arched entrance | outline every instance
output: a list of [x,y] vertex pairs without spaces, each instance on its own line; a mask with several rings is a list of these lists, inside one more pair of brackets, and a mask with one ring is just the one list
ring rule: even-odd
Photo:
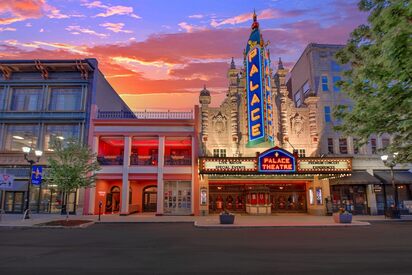
[[118,186],[114,186],[113,188],[112,186],[110,193],[109,192],[106,196],[106,204],[105,209],[106,213],[112,213],[119,212],[120,208],[120,189]]
[[143,189],[143,212],[156,212],[157,208],[157,187],[155,186],[148,186]]

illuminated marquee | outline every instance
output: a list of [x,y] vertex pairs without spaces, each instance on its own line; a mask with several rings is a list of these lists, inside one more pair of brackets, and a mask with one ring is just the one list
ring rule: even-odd
[[256,158],[240,158],[236,157],[214,158],[208,158],[200,158],[200,172],[203,173],[252,173],[257,171],[257,162]]
[[267,140],[273,144],[274,140],[273,117],[272,101],[271,88],[270,66],[270,61],[267,50],[266,52],[265,50],[264,70],[265,80],[265,97],[266,111],[266,115],[265,119],[266,121],[265,125],[266,125]]
[[247,65],[247,86],[247,101],[248,123],[248,136],[249,140],[248,145],[252,145],[257,144],[264,141],[265,135],[264,119],[263,98],[262,92],[261,54],[261,50],[259,46],[254,46],[256,47],[251,48],[247,55],[246,61]]
[[352,158],[301,158],[303,159],[298,159],[297,164],[297,168],[298,172],[314,173],[317,172],[334,172],[332,173],[348,172],[352,171]]
[[259,155],[258,160],[258,172],[265,173],[292,173],[296,171],[296,160],[294,156],[288,152],[284,150],[277,147],[275,147],[266,151]]

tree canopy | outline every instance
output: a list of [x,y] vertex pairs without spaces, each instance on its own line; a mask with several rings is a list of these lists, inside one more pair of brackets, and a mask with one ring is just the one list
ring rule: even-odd
[[93,172],[100,170],[96,157],[88,147],[74,140],[70,140],[65,143],[59,140],[53,140],[51,148],[54,150],[54,155],[48,158],[49,166],[46,181],[57,186],[57,189],[67,193],[72,192],[83,187],[89,187],[93,185],[95,181],[95,173]]
[[351,64],[350,69],[344,73],[344,78],[340,83],[342,90],[347,93],[354,103],[352,110],[345,106],[338,106],[335,110],[335,116],[342,120],[342,124],[336,127],[337,130],[358,138],[360,144],[365,144],[372,134],[381,135],[385,133],[392,135],[393,141],[385,150],[390,153],[398,152],[398,161],[403,162],[412,162],[412,89],[411,85],[412,73],[412,6],[410,0],[361,0],[358,5],[360,10],[369,12],[368,23],[358,27],[352,32],[347,44],[336,56],[340,64]]

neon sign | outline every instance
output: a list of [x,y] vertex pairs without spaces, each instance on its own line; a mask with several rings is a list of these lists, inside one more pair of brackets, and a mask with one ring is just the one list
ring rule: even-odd
[[271,87],[270,66],[270,61],[267,50],[266,52],[265,50],[264,70],[265,80],[265,92],[266,114],[266,127],[267,137],[268,141],[272,143],[272,145],[274,141],[273,116],[272,102]]
[[266,151],[259,155],[258,160],[258,172],[265,173],[292,173],[296,172],[296,160],[294,156],[288,152],[284,150],[277,147],[275,147]]
[[251,48],[247,55],[246,61],[247,65],[247,101],[248,123],[248,136],[249,140],[248,145],[252,145],[257,144],[264,141],[265,135],[264,119],[263,98],[262,93],[261,54],[261,50],[259,46],[254,46],[256,47]]

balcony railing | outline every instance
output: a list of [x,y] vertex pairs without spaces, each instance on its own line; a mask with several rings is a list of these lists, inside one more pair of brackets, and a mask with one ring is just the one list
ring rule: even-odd
[[131,155],[130,158],[130,165],[149,166],[157,166],[158,163],[157,158],[158,157],[151,156],[141,155],[143,156],[137,155]]
[[123,156],[119,155],[117,155],[112,156],[97,156],[97,161],[98,161],[100,165],[123,165]]
[[194,119],[194,113],[191,111],[180,111],[182,112],[174,111],[161,112],[157,111],[141,111],[137,112],[123,111],[98,111],[97,118],[100,119]]
[[190,156],[165,156],[165,165],[172,165],[170,166],[177,165],[190,165],[192,164],[192,160]]

